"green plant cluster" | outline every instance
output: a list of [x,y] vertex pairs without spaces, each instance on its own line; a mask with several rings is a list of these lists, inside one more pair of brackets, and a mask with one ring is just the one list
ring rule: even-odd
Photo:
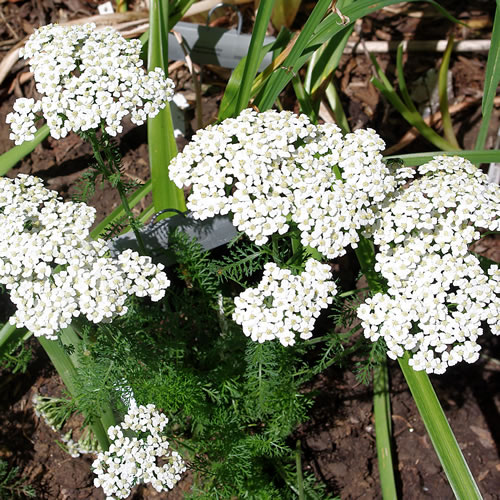
[[[221,264],[228,265],[235,280],[230,283],[235,286],[247,275],[246,263],[252,262],[253,273],[257,270],[254,245],[239,241],[233,245],[231,263],[229,257],[207,264],[210,256],[196,243],[177,233],[172,239],[177,261],[168,299],[159,304],[149,303],[136,299],[129,301],[129,313],[110,324],[96,327],[82,326],[84,340],[78,347],[79,364],[76,395],[77,406],[83,414],[96,418],[110,399],[116,409],[125,412],[132,393],[138,405],[152,403],[169,417],[169,439],[187,460],[195,482],[190,498],[248,498],[257,499],[296,498],[297,484],[295,461],[295,447],[289,438],[298,424],[306,420],[308,411],[313,403],[312,395],[302,391],[303,384],[321,370],[327,359],[339,350],[333,349],[323,352],[312,342],[286,348],[277,342],[255,343],[243,335],[240,327],[228,319],[227,310],[221,311],[220,297],[228,292],[227,280],[221,280]],[[312,477],[305,477],[303,483],[306,498],[330,498]],[[325,338],[336,338],[331,332],[325,332]]]
[[0,500],[11,500],[25,498],[36,498],[36,491],[31,485],[27,484],[26,478],[20,476],[19,469],[18,467],[9,467],[7,460],[0,460]]

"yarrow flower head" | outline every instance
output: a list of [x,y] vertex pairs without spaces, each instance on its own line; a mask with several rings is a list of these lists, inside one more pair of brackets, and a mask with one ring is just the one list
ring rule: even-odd
[[[157,411],[153,403],[146,406],[131,407],[121,424],[109,427],[108,433],[111,443],[108,451],[100,453],[92,465],[93,471],[97,476],[94,480],[95,487],[102,487],[108,500],[127,498],[135,485],[142,483],[150,483],[159,492],[166,491],[173,488],[177,482],[181,479],[181,475],[186,469],[184,462],[178,453],[169,449],[169,443],[162,433],[168,422],[168,418]],[[136,437],[129,437],[131,431],[135,433]],[[159,465],[159,458],[164,465]]]
[[405,189],[398,190],[384,203],[380,217],[366,232],[379,247],[376,268],[388,282],[388,292],[375,295],[358,308],[358,317],[362,320],[365,336],[374,341],[383,336],[388,348],[388,355],[394,359],[403,355],[405,349],[413,353],[410,364],[416,370],[425,370],[429,373],[443,373],[447,368],[463,360],[471,363],[478,359],[480,347],[476,341],[483,332],[483,327],[487,322],[493,334],[500,334],[498,319],[500,308],[500,275],[498,266],[492,265],[486,270],[482,268],[478,259],[468,251],[469,245],[480,237],[479,228],[498,231],[500,218],[500,187],[489,182],[483,173],[464,158],[440,156],[417,169],[422,176]]
[[331,279],[330,266],[310,258],[306,263],[304,272],[298,275],[293,275],[290,270],[280,268],[274,263],[267,263],[264,268],[263,278],[256,288],[248,288],[235,299],[235,310],[232,318],[243,327],[243,332],[253,340],[261,343],[267,340],[278,339],[284,346],[293,345],[296,339],[296,335],[303,339],[311,338],[315,322],[322,309],[326,308],[332,302],[337,290],[335,283]]
[[6,287],[17,310],[9,321],[19,327],[26,327],[37,336],[42,335],[50,339],[57,338],[57,332],[71,323],[73,317],[83,315],[93,323],[108,322],[127,311],[126,300],[129,295],[148,296],[154,301],[163,297],[169,282],[161,264],[155,266],[150,258],[129,250],[123,251],[116,260],[108,257],[108,247],[104,240],[92,240],[88,231],[95,218],[95,209],[82,203],[62,202],[56,192],[46,189],[39,178],[20,174],[16,179],[0,178],[0,283]]
[[383,163],[380,151],[384,148],[384,143],[373,130],[360,130],[343,138],[339,128],[333,124],[313,125],[306,115],[296,115],[288,111],[278,112],[271,110],[259,114],[248,108],[237,117],[197,132],[191,143],[173,160],[169,168],[169,174],[178,187],[192,185],[188,206],[196,218],[204,219],[220,214],[232,214],[234,224],[258,245],[265,244],[273,233],[285,234],[293,226],[299,227],[302,244],[316,249],[329,259],[343,254],[348,245],[355,245],[359,239],[357,230],[374,221],[375,206],[410,173],[403,168],[397,174]]
[[103,126],[109,135],[114,136],[122,130],[121,120],[129,114],[133,123],[141,124],[149,117],[154,117],[173,96],[173,82],[166,77],[162,69],[157,68],[149,73],[144,72],[140,58],[141,44],[139,40],[127,40],[109,26],[97,32],[95,23],[76,26],[47,25],[40,28],[32,34],[21,53],[25,59],[29,59],[37,90],[42,96],[41,100],[21,98],[14,105],[14,111],[6,117],[12,131],[10,137],[17,144],[33,139],[36,131],[35,120],[42,115],[45,119],[51,134],[56,139],[66,136],[69,131],[82,132]]

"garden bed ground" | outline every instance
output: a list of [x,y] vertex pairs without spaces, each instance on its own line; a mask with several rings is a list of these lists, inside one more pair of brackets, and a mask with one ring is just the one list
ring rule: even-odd
[[[295,437],[301,440],[305,468],[313,471],[317,478],[328,485],[328,490],[344,499],[380,499],[375,443],[371,388],[357,382],[352,370],[333,367],[321,375],[307,390],[317,391],[316,402],[311,412],[311,419],[297,430]],[[0,458],[20,467],[21,473],[35,489],[37,499],[103,499],[102,491],[92,488],[91,457],[71,458],[57,444],[55,434],[33,412],[31,399],[34,394],[55,395],[61,392],[60,383],[43,351],[35,347],[35,355],[25,375],[0,372]],[[481,361],[471,366],[463,364],[432,380],[455,434],[485,499],[500,499],[500,394],[499,338],[484,337]],[[410,500],[423,498],[446,499],[453,497],[397,364],[390,363],[391,397],[399,489],[402,498]],[[366,39],[442,39],[453,30],[459,38],[487,38],[490,32],[494,2],[476,0],[472,2],[441,2],[460,19],[477,21],[478,33],[441,22],[431,9],[420,4],[410,10],[421,14],[408,16],[406,12],[385,11],[364,21],[359,32]],[[380,97],[369,83],[371,68],[365,55],[344,56],[338,75],[341,94],[352,128],[371,127],[376,129],[389,145],[396,144],[409,128]],[[69,198],[78,179],[91,161],[90,150],[72,135],[60,141],[48,139],[7,175],[14,176],[21,172],[40,176],[50,188]],[[486,55],[466,53],[452,57],[454,103],[475,101],[453,117],[459,141],[465,148],[472,148],[480,117],[480,102]],[[31,27],[55,20],[61,15],[72,18],[94,13],[95,2],[78,0],[61,4],[53,0],[7,2],[0,0],[0,7],[5,17],[5,25],[0,26],[1,48],[9,47],[8,41],[26,34]],[[126,176],[143,181],[148,177],[148,164],[145,128],[127,128],[120,138]],[[0,122],[4,123],[17,95],[32,95],[32,80],[20,85],[16,79],[23,70],[19,63],[0,88]],[[207,124],[215,115],[222,93],[224,71],[204,69],[204,120]],[[408,80],[414,80],[439,64],[439,54],[411,54],[406,66]],[[118,204],[118,196],[105,187],[93,197],[100,216],[107,214]],[[187,71],[182,66],[170,75],[176,80],[177,88],[192,102],[193,91]],[[189,490],[189,477],[173,493],[159,495],[150,489],[136,492],[133,498],[182,498],[182,490]],[[500,261],[500,241],[487,237],[475,249],[494,260]],[[421,140],[416,140],[400,153],[435,149]],[[0,154],[11,147],[6,126],[0,126]],[[291,92],[285,92],[281,101],[286,108],[298,111]],[[394,54],[378,57],[393,73]],[[2,320],[10,313],[4,296],[0,303]],[[492,130],[498,130],[497,112],[492,121]],[[486,146],[493,147],[494,132]]]

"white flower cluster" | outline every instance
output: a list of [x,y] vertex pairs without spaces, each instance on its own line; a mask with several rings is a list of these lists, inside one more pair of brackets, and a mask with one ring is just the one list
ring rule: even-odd
[[476,228],[481,227],[495,231],[499,229],[500,203],[500,187],[489,182],[481,171],[462,158],[441,156],[417,169],[423,177],[415,181],[406,189],[402,189],[387,200],[379,218],[371,229],[375,244],[380,246],[376,268],[388,282],[388,293],[375,295],[358,308],[358,317],[362,320],[365,336],[374,341],[383,336],[388,347],[388,355],[394,359],[403,355],[404,350],[414,352],[409,364],[416,370],[425,370],[429,373],[443,373],[447,368],[463,360],[470,363],[478,360],[480,347],[476,342],[486,321],[494,334],[500,334],[498,319],[500,308],[500,272],[495,264],[485,271],[481,268],[479,260],[468,252],[468,246],[481,235]]
[[331,304],[337,291],[336,285],[331,279],[330,266],[310,258],[306,263],[304,272],[299,275],[293,275],[290,270],[280,268],[274,263],[267,263],[264,268],[263,278],[256,288],[248,288],[235,299],[235,310],[232,318],[243,327],[243,332],[253,340],[261,343],[267,340],[279,339],[283,346],[294,345],[297,333],[303,340],[311,337],[315,322],[322,309]]
[[10,137],[17,144],[33,139],[36,131],[35,120],[42,113],[54,138],[65,137],[69,131],[79,132],[104,126],[108,134],[114,136],[122,130],[121,122],[123,117],[130,114],[133,123],[141,124],[149,117],[154,117],[173,97],[173,82],[166,77],[162,69],[158,68],[148,74],[143,71],[140,57],[141,45],[140,40],[127,40],[109,26],[98,32],[94,23],[73,26],[47,25],[36,30],[21,51],[21,56],[29,60],[37,91],[43,96],[40,101],[23,98],[16,100],[14,111],[6,117],[12,131]]
[[192,185],[192,190],[187,206],[199,220],[231,212],[235,226],[259,245],[267,242],[270,235],[286,233],[293,222],[300,230],[302,243],[318,250],[329,259],[343,254],[348,245],[357,245],[359,228],[373,222],[376,206],[410,174],[408,169],[400,169],[397,174],[383,163],[380,151],[384,148],[384,143],[373,130],[359,130],[343,138],[338,127],[332,124],[313,125],[305,115],[296,115],[287,111],[279,112],[272,110],[260,114],[248,108],[237,117],[199,131],[183,151],[172,162],[169,168],[170,176],[177,186]]
[[116,260],[107,256],[108,248],[104,240],[90,240],[89,229],[95,218],[95,209],[82,203],[63,202],[58,199],[56,192],[46,189],[39,178],[20,174],[16,179],[0,178],[0,283],[5,285],[17,310],[10,322],[20,327],[24,326],[37,336],[43,335],[50,339],[57,338],[57,332],[70,324],[73,318],[81,314],[95,323],[111,321],[116,316],[125,314],[127,310],[125,302],[129,295],[147,296],[156,301],[162,298],[169,283],[162,265],[154,265],[150,258],[129,250],[122,252]]
[[[134,485],[141,483],[150,483],[159,492],[172,489],[181,478],[181,474],[186,470],[183,460],[177,452],[169,450],[169,444],[162,432],[168,422],[167,417],[157,411],[154,405],[150,405],[131,408],[120,425],[108,427],[108,435],[112,443],[108,451],[100,453],[92,465],[93,471],[97,476],[94,480],[95,487],[102,487],[108,500],[127,498]],[[127,431],[135,432],[139,437],[126,437]],[[158,465],[158,458],[162,461],[164,465]]]

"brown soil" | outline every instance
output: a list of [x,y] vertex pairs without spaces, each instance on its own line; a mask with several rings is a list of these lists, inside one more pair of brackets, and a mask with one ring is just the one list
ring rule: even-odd
[[[297,430],[304,454],[304,465],[342,499],[374,499],[381,498],[376,457],[371,388],[357,383],[352,370],[335,367],[322,374],[307,390],[319,391],[309,421]],[[34,394],[55,395],[61,391],[60,383],[44,353],[35,345],[35,357],[24,376],[0,372],[0,457],[19,467],[29,483],[36,487],[36,499],[102,499],[104,494],[92,486],[91,457],[71,458],[56,444],[57,436],[33,413],[31,399]],[[482,359],[473,366],[461,365],[432,380],[454,432],[485,499],[500,499],[500,434],[498,425],[500,409],[500,383],[499,338],[484,337]],[[403,499],[447,499],[453,496],[397,364],[391,362],[391,398],[399,493]],[[485,38],[490,36],[494,2],[477,0],[470,2],[441,2],[461,19],[478,21],[479,31],[474,32],[439,19],[433,10],[419,3],[409,9],[423,14],[408,16],[406,10],[379,13],[363,21],[359,31],[364,39],[443,39],[453,31],[457,38]],[[396,144],[410,128],[369,84],[371,69],[364,55],[344,56],[337,74],[341,96],[352,127],[374,127],[390,145]],[[7,175],[14,176],[21,172],[41,176],[48,186],[68,199],[74,191],[74,184],[91,162],[91,151],[74,135],[59,141],[48,139]],[[57,20],[59,15],[70,19],[94,13],[96,1],[75,0],[62,4],[54,0],[1,2],[0,7],[6,22],[0,25],[0,51],[30,32],[31,27]],[[472,148],[481,117],[480,102],[486,54],[466,54],[452,56],[453,90],[456,104],[472,97],[477,99],[453,117],[459,141],[466,148]],[[119,139],[127,176],[143,182],[149,176],[145,128],[127,127]],[[32,80],[19,84],[18,76],[26,70],[19,62],[0,88],[0,123],[4,123],[16,96],[32,94]],[[224,71],[205,69],[203,74],[205,123],[214,118],[222,93]],[[409,82],[421,77],[429,68],[439,68],[439,54],[412,54],[405,63]],[[101,218],[118,205],[118,199],[113,190],[106,187],[95,194],[93,201]],[[481,241],[476,250],[500,262],[500,240],[490,237]],[[185,69],[181,66],[171,74],[189,101],[193,95],[191,80]],[[149,490],[135,492],[134,498],[182,498],[182,491],[190,489],[188,480],[173,492],[163,496]],[[429,151],[435,148],[418,138],[400,152]],[[0,154],[11,147],[6,125],[0,128]],[[378,60],[393,76],[395,56],[381,55]],[[285,92],[281,100],[286,108],[298,110],[291,92]],[[496,112],[491,122],[492,131],[497,132],[499,118]],[[8,317],[8,304],[2,299],[1,317]],[[486,147],[492,147],[496,133],[491,133]],[[304,11],[298,16],[297,24],[308,13]]]

